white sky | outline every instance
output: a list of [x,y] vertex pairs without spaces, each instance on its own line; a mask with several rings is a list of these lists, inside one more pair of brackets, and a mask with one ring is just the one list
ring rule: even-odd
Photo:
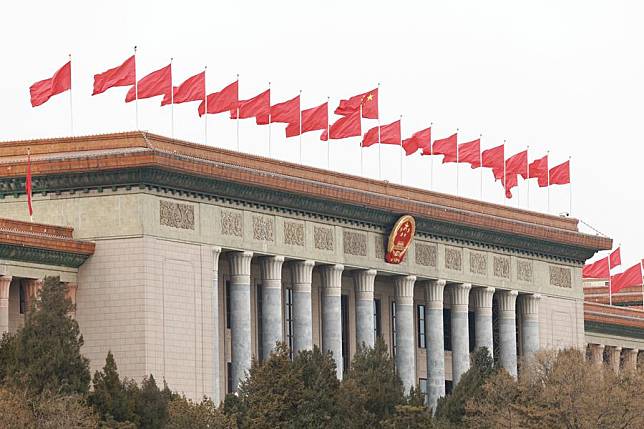
[[[19,2],[4,5],[0,30],[4,59],[0,79],[4,102],[0,104],[0,140],[69,135],[69,95],[58,95],[39,108],[30,107],[28,87],[37,80],[48,78],[73,55],[74,130],[77,135],[131,130],[135,128],[134,103],[123,103],[127,88],[116,88],[91,98],[93,75],[122,63],[138,44],[137,71],[140,77],[167,64],[172,56],[175,85],[208,65],[207,90],[213,93],[240,76],[240,98],[250,98],[265,89],[271,80],[273,103],[292,98],[301,88],[303,108],[319,105],[329,96],[334,107],[340,99],[374,88],[380,81],[380,115],[383,125],[403,115],[404,137],[433,123],[434,138],[445,137],[460,128],[460,143],[483,135],[482,148],[494,147],[507,139],[506,156],[529,147],[531,160],[550,150],[551,167],[572,156],[573,203],[572,214],[622,243],[624,265],[632,264],[644,256],[640,210],[644,205],[639,176],[644,149],[641,126],[644,115],[644,3],[636,1],[431,1],[406,2],[358,1],[201,1]],[[175,105],[175,137],[203,143],[205,123],[196,115],[197,103]],[[170,136],[170,107],[159,108],[160,97],[139,102],[140,128]],[[360,174],[359,138],[331,142],[331,168],[354,174]],[[268,154],[268,129],[248,120],[240,121],[240,150],[258,154]],[[235,123],[222,114],[209,117],[209,145],[236,149]],[[404,184],[429,188],[429,158],[416,156],[404,160]],[[319,131],[303,135],[303,163],[326,168],[327,146],[319,140]],[[272,126],[272,154],[278,158],[298,162],[298,138],[285,140],[281,124]],[[448,193],[456,193],[455,165],[441,165],[438,156],[434,162],[434,189]],[[382,145],[382,179],[400,181],[399,147]],[[479,199],[479,171],[460,166],[460,194]],[[504,203],[502,189],[487,169],[484,173],[484,200]],[[551,189],[551,213],[569,211],[568,186]],[[378,179],[378,146],[364,150],[365,175]],[[530,184],[530,210],[546,211],[547,191]],[[520,198],[507,203],[527,209],[527,186],[520,184]],[[377,122],[364,120],[363,133]]]

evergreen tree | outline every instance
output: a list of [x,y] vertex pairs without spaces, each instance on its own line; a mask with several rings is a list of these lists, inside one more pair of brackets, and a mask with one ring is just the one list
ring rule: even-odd
[[68,394],[78,393],[87,394],[90,378],[89,361],[79,353],[84,342],[77,323],[70,315],[74,308],[70,300],[66,298],[66,288],[61,285],[58,277],[47,277],[37,300],[26,319],[25,326],[17,333],[15,341],[15,361],[8,369],[8,376],[14,384],[25,386],[32,393],[39,394],[46,390]]
[[0,339],[0,385],[2,385],[9,373],[10,368],[13,368],[15,364],[15,336],[5,332]]
[[218,409],[210,399],[204,397],[199,403],[186,399],[185,396],[173,395],[173,399],[169,402],[169,420],[165,427],[167,429],[208,429],[227,428],[232,427],[232,423],[230,419],[225,416],[222,411]]
[[122,422],[131,421],[133,414],[133,410],[124,385],[121,381],[119,377],[117,366],[111,351],[108,351],[105,365],[102,371],[96,371],[93,380],[93,386],[94,390],[89,394],[89,403],[93,405],[103,420],[108,420],[112,419],[117,422]]
[[143,379],[140,390],[138,392],[136,400],[136,412],[139,418],[139,427],[142,429],[155,429],[164,427],[168,417],[168,401],[160,389],[159,389],[153,376],[151,375]]

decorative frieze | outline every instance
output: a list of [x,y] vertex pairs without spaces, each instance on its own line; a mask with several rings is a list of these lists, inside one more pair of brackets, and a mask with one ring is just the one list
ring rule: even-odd
[[304,246],[305,235],[304,230],[304,224],[296,222],[284,222],[284,240],[285,244],[299,246]]
[[433,267],[437,267],[437,246],[421,243],[416,243],[415,248],[415,261],[417,265]]
[[242,213],[238,212],[226,211],[222,211],[221,218],[221,233],[224,235],[229,235],[238,237],[242,237],[243,233]]
[[384,259],[386,251],[384,243],[384,237],[380,235],[376,235],[375,237],[374,235],[374,247],[375,249],[374,254],[377,259]]
[[517,260],[517,276],[518,280],[528,282],[533,282],[533,265],[532,261]]
[[510,258],[506,257],[498,256],[494,256],[493,263],[493,268],[494,276],[496,277],[508,279],[510,278]]
[[367,256],[367,239],[366,234],[349,231],[343,231],[343,243],[344,253],[346,254],[358,256]]
[[273,224],[273,219],[261,216],[252,215],[253,233],[253,237],[255,240],[266,241],[273,241],[273,233],[274,229]]
[[333,229],[319,226],[314,226],[314,245],[316,249],[334,251],[334,238]]
[[462,250],[455,248],[445,247],[445,268],[453,270],[462,271]]
[[160,224],[174,228],[194,230],[195,226],[194,213],[194,206],[189,204],[174,203],[170,201],[160,200]]
[[475,252],[470,252],[470,272],[474,274],[487,275],[487,255],[483,253]]
[[571,269],[563,267],[550,265],[549,268],[550,280],[550,284],[554,286],[565,288],[572,288],[572,276]]

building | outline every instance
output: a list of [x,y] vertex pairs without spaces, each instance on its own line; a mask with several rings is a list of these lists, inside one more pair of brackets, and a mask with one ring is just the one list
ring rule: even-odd
[[[44,275],[57,275],[69,285],[85,344],[83,351],[95,369],[102,367],[108,349],[114,353],[122,375],[139,379],[150,372],[193,399],[207,395],[218,401],[235,388],[254,357],[265,357],[277,340],[287,342],[293,352],[318,345],[334,354],[340,378],[360,343],[371,345],[380,335],[394,353],[397,370],[406,388],[419,383],[433,404],[469,367],[469,351],[487,345],[506,369],[516,375],[522,358],[542,348],[586,347],[581,266],[597,251],[612,248],[611,239],[579,233],[576,220],[521,210],[169,139],[141,131],[108,135],[0,143],[0,241],[0,331],[16,331]],[[409,214],[416,226],[402,263],[386,262],[391,237],[400,238],[394,224]],[[27,147],[32,153],[35,223],[28,222],[25,189]]]

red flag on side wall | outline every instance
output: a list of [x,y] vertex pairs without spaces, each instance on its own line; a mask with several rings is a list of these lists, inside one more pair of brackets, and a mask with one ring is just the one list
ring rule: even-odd
[[153,72],[140,79],[136,87],[134,86],[130,88],[126,96],[125,103],[130,102],[135,100],[137,96],[137,86],[138,88],[138,99],[150,98],[156,96],[170,94],[172,84],[171,63],[169,65]]
[[528,158],[528,154],[527,150],[515,154],[506,160],[506,176],[509,176],[513,174],[519,175],[525,179],[527,179]]
[[614,268],[621,265],[621,249],[619,246],[617,249],[613,251],[610,255],[610,268]]
[[[229,111],[237,106],[238,100],[238,81],[235,81],[224,88],[220,91],[207,95],[208,114],[215,114]],[[205,113],[205,103],[203,100],[198,107],[198,113],[200,117]]]
[[243,119],[268,115],[270,111],[270,89],[267,90],[248,100],[240,100],[237,109],[232,109],[230,113],[230,119],[237,119],[237,112],[239,112],[239,119]]
[[174,95],[172,99],[169,93],[166,93],[161,103],[161,106],[167,105],[172,103],[177,104],[194,101],[202,101],[205,97],[205,70],[187,79],[177,87],[173,87]]
[[504,144],[503,144],[496,147],[483,151],[481,155],[483,167],[491,168],[493,173],[496,180],[502,180],[504,173]]
[[39,81],[30,86],[30,93],[32,108],[43,104],[53,96],[71,89],[71,61],[69,61],[57,71],[54,74],[51,78]]
[[323,132],[320,139],[325,142],[328,138],[335,139],[340,139],[357,136],[361,136],[361,119],[358,111],[357,111],[349,115],[342,117],[329,127],[330,137],[327,133],[327,129]]
[[299,132],[300,109],[300,97],[299,95],[287,101],[270,106],[270,122],[268,115],[256,116],[256,125],[264,125],[277,122],[280,123],[294,124],[298,125],[298,130]]
[[[301,114],[302,122],[302,133],[319,130],[327,130],[328,126],[328,102],[315,107],[303,110]],[[290,123],[286,129],[286,138],[300,135],[299,124],[295,123]]]
[[563,163],[550,169],[549,174],[549,185],[562,185],[570,183],[570,160]]
[[582,278],[601,278],[606,279],[610,277],[610,274],[608,262],[608,256],[593,263],[584,266],[582,272]]
[[536,178],[538,181],[538,187],[548,187],[548,157],[547,155],[543,157],[536,160],[529,164],[529,178]]
[[[386,144],[401,145],[401,121],[399,120],[390,124],[372,128],[365,134],[362,143],[362,147],[368,147],[374,144],[377,144],[379,139],[381,144]],[[380,137],[378,134],[378,129],[380,129]]]
[[637,286],[642,285],[643,281],[641,266],[641,262],[636,264],[622,273],[612,276],[610,285],[611,289],[611,293],[616,293],[624,288],[632,286]]
[[136,72],[135,61],[135,56],[133,55],[120,65],[99,74],[94,74],[94,83],[92,96],[102,93],[108,89],[114,87],[134,85]]
[[28,150],[27,157],[27,165],[26,180],[25,189],[27,196],[28,211],[30,218],[33,214],[32,201],[32,179],[31,168],[30,153]]
[[378,89],[376,89],[354,96],[346,100],[341,100],[338,106],[334,112],[335,114],[344,116],[349,115],[359,110],[362,104],[362,117],[370,119],[378,119]]
[[410,138],[403,140],[402,145],[407,155],[411,155],[420,149],[423,156],[424,155],[431,155],[431,127],[417,132],[413,134]]
[[433,143],[433,155],[444,155],[442,163],[456,162],[457,158],[457,135],[456,133],[446,138],[435,140]]
[[470,142],[460,144],[458,147],[458,157],[459,163],[469,163],[472,169],[479,168],[481,165],[480,140],[481,139],[477,139]]

